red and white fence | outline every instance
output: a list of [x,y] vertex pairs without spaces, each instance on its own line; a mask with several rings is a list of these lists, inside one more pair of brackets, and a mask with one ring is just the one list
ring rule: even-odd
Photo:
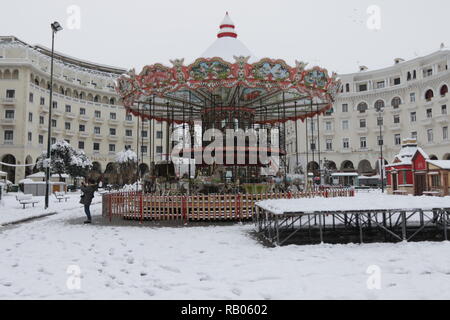
[[116,192],[103,195],[103,217],[107,218],[111,221],[114,217],[129,220],[146,221],[150,220],[157,221],[242,221],[252,219],[255,213],[255,205],[258,201],[273,199],[293,199],[319,197],[329,198],[330,197],[353,197],[355,193],[354,189],[342,188],[308,192],[265,194],[221,195],[177,196],[158,196],[150,194],[144,194],[141,192]]

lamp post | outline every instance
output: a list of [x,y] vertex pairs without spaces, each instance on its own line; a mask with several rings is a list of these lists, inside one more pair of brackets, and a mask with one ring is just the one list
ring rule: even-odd
[[55,21],[55,22],[51,24],[52,34],[52,40],[51,63],[50,86],[49,110],[48,125],[48,139],[47,148],[46,171],[46,184],[45,205],[45,209],[48,209],[49,205],[49,190],[50,170],[51,148],[51,129],[52,125],[51,123],[52,119],[53,89],[53,80],[54,58],[54,44],[55,34],[63,29],[59,23]]
[[380,169],[381,187],[382,193],[384,193],[384,174],[383,169],[384,165],[383,152],[384,139],[382,133],[383,120],[382,111],[383,111],[381,107],[377,109],[378,113],[378,121],[380,137],[379,139],[380,153],[380,166],[379,164]]

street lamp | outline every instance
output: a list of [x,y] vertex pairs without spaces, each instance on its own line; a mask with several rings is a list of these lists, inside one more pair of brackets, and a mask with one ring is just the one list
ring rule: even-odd
[[51,63],[50,86],[50,93],[48,125],[48,139],[47,148],[46,171],[46,184],[45,205],[45,209],[48,209],[49,205],[49,190],[50,170],[51,148],[51,129],[52,125],[51,122],[52,118],[53,90],[53,80],[54,58],[54,44],[55,34],[63,29],[59,22],[55,22],[51,24],[52,34],[52,40]]
[[379,135],[380,158],[380,162],[379,164],[381,183],[381,188],[383,194],[384,192],[384,174],[383,170],[384,164],[383,153],[383,149],[384,141],[382,131],[383,122],[383,118],[382,111],[383,113],[383,109],[381,106],[377,108],[378,114],[378,121],[380,137]]

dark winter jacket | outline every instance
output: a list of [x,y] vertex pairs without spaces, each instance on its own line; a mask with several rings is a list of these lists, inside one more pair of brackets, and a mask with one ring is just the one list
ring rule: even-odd
[[92,201],[94,197],[94,194],[97,189],[97,187],[92,185],[87,185],[85,186],[81,186],[81,190],[83,194],[81,198],[81,199],[80,203],[86,205],[91,205]]

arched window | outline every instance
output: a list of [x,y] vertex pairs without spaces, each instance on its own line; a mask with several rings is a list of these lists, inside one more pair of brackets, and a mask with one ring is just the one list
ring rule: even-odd
[[11,79],[11,74],[10,70],[6,69],[4,72],[3,78],[6,79]]
[[115,105],[115,100],[116,99],[112,98],[110,100],[110,105]]
[[346,86],[346,92],[350,92],[350,84],[347,83]]
[[430,90],[426,91],[425,95],[425,99],[428,101],[431,101],[433,99],[434,95],[434,94],[433,90],[429,89]]
[[100,103],[100,98],[101,100],[100,96],[96,95],[94,98],[94,102],[98,103],[99,101]]
[[19,69],[18,71],[17,69],[13,71],[12,75],[12,79],[16,79],[15,80],[19,79]]
[[394,109],[398,109],[402,102],[400,97],[396,97],[392,99],[391,104]]
[[383,110],[385,106],[385,104],[383,100],[379,100],[377,101],[376,101],[374,106],[376,111],[383,111]]
[[358,104],[357,109],[359,112],[360,113],[364,113],[368,110],[368,106],[367,103],[363,102],[362,102]]
[[440,90],[441,97],[445,97],[448,92],[448,87],[447,85],[443,85]]

